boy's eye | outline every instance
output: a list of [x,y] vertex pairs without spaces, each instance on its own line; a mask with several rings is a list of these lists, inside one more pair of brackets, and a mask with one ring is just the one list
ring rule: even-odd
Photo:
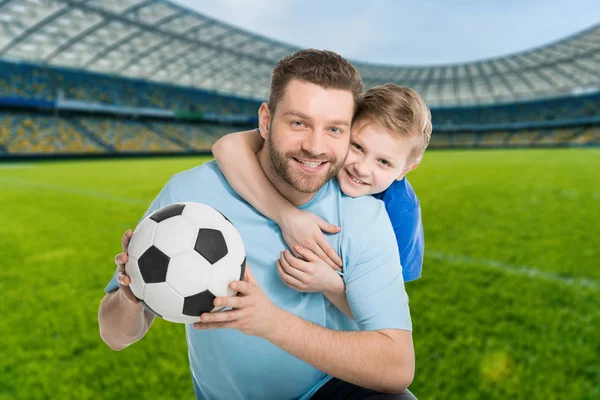
[[355,143],[353,143],[352,146],[357,150],[362,152],[363,150],[361,146]]
[[386,166],[391,167],[391,165],[387,160],[383,159],[381,160],[380,160],[382,164]]

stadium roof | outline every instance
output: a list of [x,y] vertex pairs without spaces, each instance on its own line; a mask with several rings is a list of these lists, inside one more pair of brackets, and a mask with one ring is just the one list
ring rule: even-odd
[[[271,70],[279,58],[293,52],[299,48],[236,28],[165,0],[0,0],[0,58],[23,60],[58,66],[64,66],[196,87],[263,99],[267,97]],[[353,61],[361,73],[366,87],[392,82],[411,87],[417,91],[433,106],[445,106],[500,103],[583,92],[600,89],[600,23],[575,35],[548,45],[515,54],[473,62],[433,66],[401,66],[379,65]]]

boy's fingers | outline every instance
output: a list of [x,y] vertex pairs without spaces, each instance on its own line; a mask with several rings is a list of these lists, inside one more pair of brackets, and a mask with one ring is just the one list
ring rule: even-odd
[[327,240],[324,239],[319,243],[321,248],[329,258],[335,265],[334,269],[339,270],[341,270],[342,263],[341,259]]
[[309,248],[315,255],[325,262],[330,266],[335,269],[336,265],[327,255],[321,248],[317,242],[313,242]]

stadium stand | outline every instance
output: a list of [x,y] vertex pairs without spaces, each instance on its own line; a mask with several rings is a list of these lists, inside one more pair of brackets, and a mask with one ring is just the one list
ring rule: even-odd
[[[185,154],[206,153],[217,139],[227,132],[254,127],[259,103],[267,98],[271,69],[280,58],[297,50],[293,47],[231,26],[168,1],[156,0],[113,0],[101,2],[11,0],[0,2],[0,158],[41,155],[72,156],[143,154]],[[515,148],[519,147],[600,146],[600,28],[600,23],[559,41],[522,52],[475,62],[446,65],[412,67],[380,65],[354,61],[367,88],[391,82],[413,88],[424,97],[432,112],[434,130],[429,148]]]

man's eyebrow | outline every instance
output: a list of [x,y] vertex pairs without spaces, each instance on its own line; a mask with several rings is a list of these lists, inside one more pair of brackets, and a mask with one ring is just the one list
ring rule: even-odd
[[[283,116],[289,115],[296,116],[300,118],[312,121],[312,117],[297,111],[291,110],[283,113]],[[333,121],[328,121],[329,124],[335,125],[339,125],[348,127],[350,126],[350,122],[349,121],[339,120],[331,120]]]

